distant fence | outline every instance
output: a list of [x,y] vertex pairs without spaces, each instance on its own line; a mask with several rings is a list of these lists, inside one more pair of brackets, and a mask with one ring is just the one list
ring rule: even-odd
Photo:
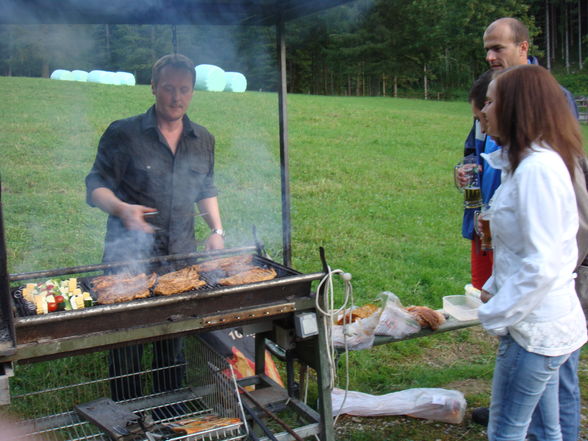
[[579,117],[579,121],[582,122],[588,122],[588,97],[582,96],[578,96],[580,97],[575,97],[576,104],[578,109]]

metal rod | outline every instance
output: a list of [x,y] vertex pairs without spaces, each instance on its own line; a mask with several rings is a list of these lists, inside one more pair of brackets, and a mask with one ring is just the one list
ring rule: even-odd
[[295,398],[299,398],[299,392],[298,387],[295,380],[294,371],[295,355],[293,350],[286,350],[286,365],[287,381],[287,385],[288,395]]
[[281,419],[276,415],[256,400],[246,389],[241,386],[238,386],[240,391],[256,406],[285,429],[288,433],[298,441],[303,441],[303,438],[298,435],[294,430]]
[[[261,429],[270,440],[274,441],[278,441],[271,431],[263,422],[257,415],[254,410],[244,403],[243,406],[245,411],[250,415],[253,420]],[[251,431],[248,435],[255,441],[260,439]]]
[[[161,212],[157,210],[155,211],[147,212],[142,215],[145,217],[152,216],[161,214],[159,213]],[[207,212],[203,212],[201,213],[192,213],[188,216],[196,217],[208,215],[208,213]]]
[[172,39],[173,53],[176,54],[177,54],[178,50],[177,39],[177,28],[175,24],[173,24],[172,27]]
[[283,18],[279,18],[276,27],[277,53],[279,69],[279,87],[278,91],[279,107],[279,130],[280,152],[281,176],[282,216],[283,244],[283,263],[287,266],[291,266],[291,221],[290,214],[291,206],[290,199],[289,176],[288,139],[287,108],[287,84],[286,61],[286,49],[284,32],[285,28]]
[[9,292],[9,277],[7,267],[7,253],[3,220],[2,197],[2,185],[0,179],[0,337],[8,337],[8,339],[0,338],[0,355],[11,355],[16,351],[15,347],[16,343],[14,321],[11,313],[14,309],[12,297]]
[[62,268],[42,271],[13,274],[9,274],[9,281],[16,281],[40,278],[44,278],[69,274],[74,274],[100,271],[106,269],[123,267],[133,264],[147,264],[152,263],[173,261],[186,259],[197,258],[215,257],[221,255],[242,253],[248,251],[253,251],[257,248],[253,246],[245,246],[247,247],[232,248],[229,250],[220,250],[205,252],[199,252],[156,257],[143,260],[119,262]]

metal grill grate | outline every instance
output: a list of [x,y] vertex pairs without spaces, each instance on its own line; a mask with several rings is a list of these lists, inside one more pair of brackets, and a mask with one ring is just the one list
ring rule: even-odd
[[[36,312],[35,305],[24,299],[23,294],[24,284],[20,284],[12,287],[10,291],[14,301],[18,317],[36,316]],[[199,288],[177,294],[196,293],[201,293],[217,289],[222,289],[226,287],[218,283],[218,280],[227,276],[226,272],[219,270],[214,270],[200,273],[201,279],[207,283]],[[276,279],[300,274],[294,270],[257,255],[253,255],[253,265],[265,269],[271,268],[275,270],[277,275]],[[78,278],[80,288],[84,291],[88,291],[95,301],[97,297],[92,288],[91,283],[95,276],[84,276]],[[162,274],[180,269],[186,266],[196,264],[194,260],[175,262],[175,266],[169,264],[159,271]],[[12,277],[19,279],[21,283],[24,281],[30,282],[36,279],[22,279],[17,275]],[[155,296],[152,291],[149,298],[154,299],[161,298],[161,296]],[[63,275],[54,275],[58,280],[63,279]],[[38,281],[45,281],[47,277],[44,279],[38,279]],[[59,271],[55,270],[53,273]]]
[[[109,351],[100,352],[38,363],[18,365],[15,369],[15,375],[11,380],[11,404],[9,411],[23,419],[26,435],[19,439],[28,440],[60,441],[71,440],[110,440],[109,436],[77,414],[74,409],[75,405],[118,393],[121,382],[138,380],[143,389],[136,396],[118,402],[135,413],[152,416],[155,422],[166,423],[188,418],[214,415],[229,418],[238,418],[241,422],[219,428],[188,435],[181,435],[165,439],[184,440],[237,440],[247,437],[247,428],[240,399],[232,369],[228,362],[196,336],[182,338],[186,361],[167,366],[147,369],[122,375],[109,375]],[[180,386],[160,392],[153,392],[157,382],[156,378],[173,378],[178,372],[182,373]],[[154,366],[154,351],[151,344],[146,344],[142,350],[143,366]],[[141,346],[136,345],[125,348],[129,350],[137,350]]]

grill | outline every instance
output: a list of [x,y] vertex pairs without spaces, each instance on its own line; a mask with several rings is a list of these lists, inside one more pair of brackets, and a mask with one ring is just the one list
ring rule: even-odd
[[[0,295],[3,332],[0,337],[0,403],[10,404],[4,409],[25,419],[22,425],[26,433],[19,439],[66,440],[93,440],[150,441],[154,439],[221,440],[281,440],[307,438],[332,439],[326,423],[332,416],[325,361],[321,358],[326,353],[320,320],[318,335],[296,336],[296,314],[314,313],[315,303],[312,282],[323,277],[324,272],[303,274],[266,257],[260,245],[212,252],[160,257],[143,262],[173,270],[211,259],[245,254],[252,255],[254,266],[274,269],[278,276],[272,280],[235,286],[219,286],[214,274],[201,273],[207,284],[198,289],[168,296],[157,296],[109,305],[97,305],[83,309],[32,315],[22,297],[22,288],[27,282],[66,278],[75,274],[83,288],[91,287],[92,278],[125,265],[121,263],[83,266],[9,275],[6,271],[5,246],[3,240],[0,249],[4,253],[0,263]],[[121,380],[138,380],[142,385],[142,393],[127,399],[116,398],[118,406],[151,423],[145,432],[133,432],[126,437],[113,438],[112,431],[76,412],[76,406],[114,396],[113,384]],[[236,326],[255,337],[255,375],[236,381],[225,358],[216,353],[199,338],[202,332]],[[153,366],[121,375],[109,371],[109,361],[113,352],[141,347],[144,367],[156,353],[149,343],[163,344],[180,338],[185,342],[185,361],[165,366]],[[293,365],[295,360],[316,370],[319,392],[319,408],[316,412],[298,399]],[[265,347],[269,340],[283,349],[288,388],[284,389],[265,375]],[[170,434],[167,425],[188,419],[205,418],[235,418],[236,422],[191,434]],[[184,372],[182,384],[161,392],[154,386],[156,376],[173,376],[178,369]],[[286,414],[286,424],[277,415]]]
[[[98,305],[80,310],[57,312],[41,315],[30,315],[22,299],[21,290],[24,282],[75,274],[82,274],[81,281],[87,288],[93,277],[83,275],[84,273],[101,271],[123,265],[97,265],[10,275],[11,283],[18,282],[10,291],[20,317],[15,318],[16,340],[18,345],[33,345],[48,339],[56,340],[85,335],[91,338],[97,335],[111,334],[124,324],[124,328],[152,328],[154,337],[160,333],[157,327],[177,328],[178,333],[182,324],[194,329],[224,327],[250,321],[262,317],[267,318],[296,311],[296,299],[302,299],[309,296],[312,281],[321,277],[322,273],[309,274],[305,275],[255,253],[254,264],[261,267],[274,268],[278,277],[269,281],[229,287],[217,285],[212,275],[202,274],[207,284],[199,289],[169,296],[150,297],[112,305]],[[189,255],[171,256],[143,262],[150,263],[156,260],[161,264],[173,263],[178,267],[194,264],[212,256],[206,253],[194,253]],[[254,250],[250,247],[213,254],[213,257],[223,257]],[[144,338],[149,338],[149,332],[143,332]],[[174,330],[168,328],[166,335]]]

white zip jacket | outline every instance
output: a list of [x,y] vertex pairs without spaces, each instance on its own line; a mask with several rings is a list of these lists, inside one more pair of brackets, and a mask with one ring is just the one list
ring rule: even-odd
[[494,296],[479,309],[479,319],[486,330],[492,334],[505,336],[508,332],[527,351],[549,356],[556,356],[570,353],[581,347],[587,339],[585,318],[574,288],[574,271],[577,261],[577,248],[578,214],[575,196],[570,176],[561,157],[551,149],[533,143],[532,149],[511,175],[505,148],[484,157],[493,167],[502,171],[501,184],[494,194],[489,214],[494,252],[493,274],[483,288]]

